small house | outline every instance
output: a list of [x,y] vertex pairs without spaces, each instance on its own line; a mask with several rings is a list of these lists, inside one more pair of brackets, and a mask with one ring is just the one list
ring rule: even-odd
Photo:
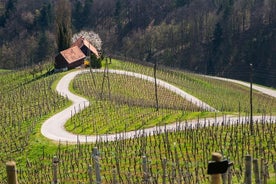
[[90,54],[93,54],[97,57],[95,58],[99,58],[100,56],[96,48],[88,41],[83,37],[82,36],[76,40],[72,45],[71,47],[78,46],[81,50],[86,56],[90,56]]
[[55,58],[55,68],[58,69],[72,69],[76,67],[81,66],[84,62],[84,60],[86,56],[78,46],[73,46],[69,48],[60,52]]

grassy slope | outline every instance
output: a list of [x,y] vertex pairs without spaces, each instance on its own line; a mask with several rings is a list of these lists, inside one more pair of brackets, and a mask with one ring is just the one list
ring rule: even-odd
[[[29,161],[35,159],[40,152],[43,145],[47,148],[48,153],[53,153],[53,150],[56,150],[56,145],[54,145],[40,135],[41,122],[51,115],[57,112],[62,108],[70,104],[67,100],[61,97],[51,88],[51,84],[58,79],[60,74],[42,77],[47,71],[43,71],[36,76],[39,78],[35,78],[27,71],[21,70],[19,71],[11,71],[0,74],[0,83],[2,87],[0,90],[1,97],[0,101],[1,107],[1,120],[0,124],[1,128],[0,135],[0,139],[3,144],[1,144],[1,149],[0,160],[15,160],[19,163],[25,163],[27,156]],[[4,166],[2,163],[1,168]]]
[[[99,134],[119,132],[135,130],[150,127],[157,125],[162,125],[172,123],[178,121],[183,121],[189,118],[194,118],[213,116],[215,115],[212,113],[202,111],[197,107],[174,93],[164,88],[160,87],[158,89],[158,97],[159,111],[156,111],[155,107],[156,103],[155,102],[154,85],[151,83],[143,80],[122,75],[109,74],[110,94],[108,90],[108,81],[105,81],[105,86],[103,91],[101,94],[102,78],[103,74],[97,73],[92,75],[88,74],[82,75],[74,80],[73,85],[76,92],[88,98],[92,104],[85,110],[71,119],[66,125],[67,130],[74,132],[72,133],[89,134]],[[94,87],[92,77],[94,77],[96,82],[96,87]],[[98,97],[102,95],[102,99]]]
[[[203,101],[221,111],[236,112],[249,112],[249,89],[246,87],[228,82],[212,79],[201,76],[197,74],[175,70],[171,70],[165,68],[157,72],[157,77],[170,83],[197,97]],[[253,90],[253,112],[259,114],[264,113],[268,114],[272,113],[276,114],[276,99],[269,96]],[[142,73],[148,75],[153,76],[153,71],[152,67],[142,67],[136,64],[124,62],[120,62],[116,60],[112,60],[111,68],[120,69],[125,69],[133,71],[138,73]]]
[[[221,151],[220,141],[216,142],[211,149],[206,150],[205,157],[202,157],[202,152],[206,146],[206,144],[211,144],[206,140],[213,140],[218,136],[216,128],[204,131],[197,130],[190,133],[187,132],[182,134],[176,132],[168,135],[168,142],[161,141],[164,135],[156,136],[152,137],[151,141],[143,138],[135,140],[121,141],[114,143],[97,143],[96,145],[62,146],[60,147],[42,137],[40,133],[40,126],[42,120],[50,116],[50,114],[43,116],[36,125],[29,139],[28,144],[20,155],[16,154],[9,158],[14,158],[17,162],[19,167],[28,173],[29,173],[29,177],[22,175],[19,177],[23,183],[27,183],[31,181],[35,178],[48,178],[44,176],[51,178],[51,158],[55,155],[59,155],[60,159],[64,160],[62,168],[63,168],[63,172],[73,164],[80,169],[76,170],[71,168],[67,178],[70,180],[65,183],[73,183],[74,177],[85,175],[86,171],[84,165],[88,163],[92,164],[90,159],[89,159],[92,147],[97,146],[99,147],[101,151],[103,175],[110,175],[110,169],[108,165],[114,165],[115,155],[120,153],[122,155],[119,162],[120,167],[127,169],[120,172],[127,173],[128,168],[134,168],[138,169],[140,164],[141,154],[147,154],[153,162],[151,163],[156,163],[156,167],[160,167],[160,158],[167,156],[169,165],[168,168],[173,167],[173,156],[169,153],[174,150],[168,147],[175,142],[177,146],[177,153],[181,155],[181,160],[181,164],[192,162],[197,158],[199,164],[200,163],[205,162],[212,151]],[[152,69],[138,66],[131,64],[127,64],[115,61],[112,61],[112,68],[125,69],[151,74]],[[228,146],[227,142],[234,144],[232,137],[236,132],[241,132],[237,134],[246,135],[246,129],[234,129],[230,127],[230,129],[221,131],[226,138],[224,142],[225,146]],[[182,85],[183,79],[179,80],[176,76],[183,76],[184,74],[162,74],[162,72],[159,72],[160,78],[165,78],[184,88]],[[255,146],[257,139],[246,138],[241,139],[239,135],[236,141],[242,144],[238,147],[242,147],[243,140],[249,139],[247,140],[253,143],[250,144]],[[24,82],[28,81],[28,74],[23,74],[27,76],[23,79],[19,77],[13,78],[14,84],[22,84],[22,79]],[[242,155],[239,148],[235,158],[230,151],[226,154],[231,158],[240,160]],[[272,139],[268,137],[263,140],[263,147],[267,149],[266,145],[269,144],[265,141]],[[39,176],[36,176],[30,173],[40,168]],[[202,90],[198,82],[188,83],[189,84],[195,84],[199,87],[198,91]],[[198,79],[193,77],[192,80],[186,80],[189,81],[201,81],[205,79]],[[233,130],[233,134],[228,135],[222,132],[229,132],[229,130]],[[68,161],[68,157],[77,159],[79,161]],[[190,165],[188,169],[192,172],[194,171],[194,166]],[[200,135],[198,139],[194,139],[192,135]],[[4,174],[4,169],[2,166],[1,173],[2,178]],[[271,152],[266,152],[275,156],[275,150]],[[188,155],[196,157],[187,160]],[[10,81],[10,83],[4,92],[12,86]],[[271,127],[266,127],[272,130],[275,130],[275,126]],[[262,138],[268,134],[262,135],[260,131],[259,134]],[[47,183],[48,179],[40,179],[44,182]],[[204,83],[212,86],[210,81]],[[39,167],[39,165],[44,168],[50,168],[46,170]],[[66,104],[59,107],[61,108],[65,108]],[[79,181],[85,181],[85,179],[79,179]],[[31,85],[36,82],[32,80]],[[2,137],[6,135],[1,132]],[[264,133],[270,131],[268,130],[262,132]],[[195,149],[195,142],[197,146],[197,149]],[[183,152],[186,148],[187,153]],[[134,162],[138,165],[133,166]],[[193,75],[195,74],[185,74],[185,75]],[[213,96],[219,96],[219,93]],[[132,160],[127,161],[130,157]],[[194,150],[201,150],[198,152]],[[159,150],[157,148],[159,144]],[[205,87],[203,91],[207,88]]]

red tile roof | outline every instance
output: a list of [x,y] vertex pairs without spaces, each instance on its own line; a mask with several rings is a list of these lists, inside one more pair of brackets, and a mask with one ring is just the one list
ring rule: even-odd
[[67,49],[60,52],[61,55],[65,58],[68,63],[72,63],[79,60],[84,59],[86,57],[84,53],[82,52],[78,46],[75,46],[71,47]]
[[89,41],[82,37],[78,38],[72,45],[72,47],[74,46],[78,46],[79,48],[83,48],[81,47],[85,46],[93,53],[94,53],[97,58],[98,58],[100,57],[98,52],[97,50]]

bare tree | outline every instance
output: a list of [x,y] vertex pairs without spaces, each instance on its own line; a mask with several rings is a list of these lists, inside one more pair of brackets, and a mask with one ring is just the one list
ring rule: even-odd
[[82,36],[84,38],[89,41],[92,45],[96,47],[97,50],[101,50],[102,48],[102,41],[99,35],[93,31],[81,31],[78,33],[74,34],[72,38],[72,42],[75,42],[78,38]]

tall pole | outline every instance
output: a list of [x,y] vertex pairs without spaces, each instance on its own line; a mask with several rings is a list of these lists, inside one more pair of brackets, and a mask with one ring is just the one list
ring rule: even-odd
[[57,176],[58,174],[58,163],[59,161],[57,157],[55,155],[53,158],[53,164],[52,162],[53,170],[53,179],[52,184],[57,184],[58,182]]
[[160,110],[159,109],[158,96],[157,81],[156,71],[157,69],[157,61],[155,61],[154,66],[154,74],[155,88],[155,93],[156,107],[156,111]]
[[250,63],[250,124],[251,136],[253,133],[253,111],[252,96],[252,82],[253,78],[252,80],[253,76],[253,65],[254,64]]

